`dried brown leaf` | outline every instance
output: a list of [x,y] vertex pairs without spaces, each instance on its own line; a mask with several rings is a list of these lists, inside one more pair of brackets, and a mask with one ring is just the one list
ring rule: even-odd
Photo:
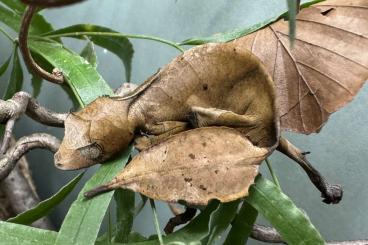
[[368,0],[329,0],[302,10],[297,17],[297,30],[294,48],[290,48],[288,33],[288,22],[281,20],[254,33],[234,41],[238,46],[247,48],[260,58],[273,78],[276,85],[278,103],[282,129],[308,134],[314,132],[318,132],[328,119],[329,115],[345,105],[353,98],[368,78]]
[[171,137],[161,143],[141,152],[129,164],[113,181],[86,194],[86,196],[93,196],[98,191],[105,191],[117,188],[124,188],[139,192],[151,198],[172,202],[177,202],[181,200],[193,205],[206,205],[210,199],[217,199],[223,202],[228,202],[247,195],[249,186],[254,182],[254,178],[258,173],[258,166],[269,153],[268,149],[256,147],[237,130],[225,127],[204,127],[182,132]]

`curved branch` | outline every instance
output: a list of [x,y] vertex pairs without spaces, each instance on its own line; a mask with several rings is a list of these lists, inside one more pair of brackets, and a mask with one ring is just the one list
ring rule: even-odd
[[22,91],[16,93],[12,98],[6,101],[0,100],[0,123],[6,123],[4,136],[3,141],[0,148],[0,154],[5,154],[9,144],[11,136],[15,123],[20,117],[21,115],[25,113],[33,119],[41,123],[49,126],[60,127],[64,127],[64,121],[67,116],[67,113],[58,113],[52,112],[45,108],[39,105],[38,102],[27,93]]
[[17,141],[14,146],[11,147],[4,156],[0,158],[0,180],[2,180],[9,175],[9,173],[13,170],[16,165],[17,161],[25,154],[31,150],[37,148],[46,149],[55,152],[58,150],[60,143],[59,139],[51,135],[44,133],[36,133],[28,136],[24,136]]
[[[33,207],[38,204],[40,200],[36,192],[32,178],[31,178],[27,160],[24,156],[18,162],[17,166],[14,169],[4,180],[0,181],[0,189],[5,195],[6,200],[10,203],[11,209],[14,213],[13,215],[21,213]],[[47,217],[43,217],[37,221],[32,224],[33,227],[37,227],[39,228],[53,230],[54,228],[51,223]],[[16,140],[12,139],[12,144],[14,144]],[[4,217],[4,221],[5,220],[11,217]]]
[[30,51],[28,47],[28,33],[31,21],[34,14],[37,10],[37,7],[32,5],[27,7],[24,13],[21,24],[19,35],[19,47],[21,51],[24,61],[29,70],[34,74],[39,76],[44,79],[57,84],[62,84],[64,81],[64,77],[60,72],[55,70],[54,74],[50,74],[50,73],[46,71],[35,62],[31,55]]
[[51,7],[59,7],[73,4],[84,1],[84,0],[46,0],[21,0],[24,4],[50,8]]
[[[281,235],[274,228],[255,224],[253,227],[252,234],[251,232],[251,237],[256,240],[265,242],[270,243],[281,243],[286,244],[286,242],[282,240]],[[329,241],[328,240],[327,245],[366,245],[368,244],[368,240],[353,240],[351,241]]]

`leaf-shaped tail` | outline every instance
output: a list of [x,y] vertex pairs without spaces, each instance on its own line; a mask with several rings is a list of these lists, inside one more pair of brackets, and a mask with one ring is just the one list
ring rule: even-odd
[[245,136],[235,129],[226,127],[204,127],[183,132],[175,135],[156,145],[143,151],[132,159],[129,165],[109,183],[98,187],[85,193],[85,197],[90,198],[104,192],[117,188],[129,189],[143,194],[151,198],[171,202],[177,202],[181,201],[193,205],[206,205],[211,199],[216,199],[222,202],[228,202],[248,195],[248,189],[258,173],[258,166],[269,153],[268,149],[254,146]]

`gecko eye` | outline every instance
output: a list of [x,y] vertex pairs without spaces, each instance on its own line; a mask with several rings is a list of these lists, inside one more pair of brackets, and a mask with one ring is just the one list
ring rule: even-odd
[[100,146],[97,142],[93,142],[92,144],[78,148],[78,150],[81,154],[83,156],[87,158],[96,160],[102,157],[103,153],[103,149],[101,145]]

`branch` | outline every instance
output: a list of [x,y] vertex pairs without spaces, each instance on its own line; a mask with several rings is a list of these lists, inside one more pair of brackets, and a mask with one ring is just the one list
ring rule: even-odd
[[45,0],[21,0],[24,4],[37,6],[42,7],[49,7],[47,8],[53,7],[57,7],[74,4],[80,2],[85,1],[83,0]]
[[53,152],[55,152],[58,150],[60,143],[59,139],[51,135],[43,133],[38,133],[20,138],[15,144],[15,145],[10,148],[3,157],[0,158],[0,180],[2,180],[8,176],[10,172],[14,169],[18,160],[25,154],[31,150],[37,148],[47,149]]
[[21,51],[24,61],[29,70],[34,74],[44,79],[57,84],[61,84],[64,82],[64,78],[60,71],[54,68],[53,75],[46,71],[35,62],[31,55],[30,51],[28,47],[28,33],[31,21],[33,16],[37,11],[38,7],[32,5],[27,7],[24,13],[21,24],[19,35],[19,47]]
[[256,240],[265,242],[270,243],[282,243],[286,244],[282,239],[279,233],[274,228],[260,225],[256,224],[254,224],[253,227],[250,237]]
[[[28,165],[27,161],[24,157],[20,159],[19,163],[9,175],[9,176],[2,181],[0,183],[1,190],[3,191],[7,200],[10,203],[13,213],[18,214],[28,210],[38,204],[40,200],[37,194],[34,189],[32,179],[28,177],[29,173]],[[32,226],[45,229],[54,229],[47,217],[45,217],[33,223]]]
[[[279,233],[274,228],[255,224],[253,227],[252,234],[251,232],[251,237],[256,240],[265,242],[270,243],[281,243],[286,244],[286,242],[282,240],[282,239]],[[331,241],[327,242],[327,245],[366,245],[368,244],[368,240],[354,240],[352,241]]]
[[64,127],[64,121],[67,115],[68,114],[62,113],[56,113],[49,110],[43,107],[33,98],[29,94],[25,92],[17,92],[12,98],[6,101],[0,100],[0,123],[6,123],[4,136],[3,138],[3,142],[0,149],[0,155],[5,153],[8,147],[13,129],[16,121],[18,120],[21,115],[25,113],[33,119],[41,123],[49,126],[60,127]]

